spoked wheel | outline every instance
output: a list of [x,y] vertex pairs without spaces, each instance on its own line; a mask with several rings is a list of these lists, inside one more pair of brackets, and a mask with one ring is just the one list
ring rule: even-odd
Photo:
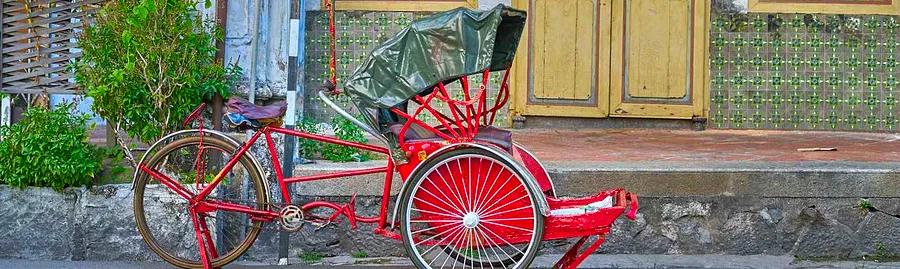
[[[260,232],[261,224],[242,213],[195,208],[193,212],[189,202],[151,175],[139,169],[133,200],[135,220],[138,230],[150,249],[166,261],[181,268],[203,268],[197,234],[204,240],[213,267],[221,267],[235,260],[251,246]],[[219,171],[218,167],[209,167],[209,160],[219,156],[226,164],[231,158],[230,154],[237,151],[235,145],[213,137],[204,137],[192,136],[174,140],[153,154],[144,165],[152,171],[175,180],[190,193],[191,198],[204,189]],[[208,196],[206,200],[217,200],[268,211],[268,198],[260,171],[249,157],[243,156],[225,178]]]
[[401,231],[405,246],[414,264],[419,268],[528,268],[536,253],[543,234],[543,217],[540,213],[536,192],[524,181],[523,172],[512,169],[513,165],[493,152],[476,148],[465,148],[444,153],[428,161],[409,178],[414,181],[402,195],[399,204],[401,208]]

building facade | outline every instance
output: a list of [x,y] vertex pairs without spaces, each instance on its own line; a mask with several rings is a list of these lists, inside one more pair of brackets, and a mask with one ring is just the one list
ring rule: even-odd
[[[900,45],[900,0],[577,0],[565,1],[543,0],[334,0],[336,9],[338,80],[348,76],[376,45],[421,16],[457,7],[488,9],[500,3],[529,12],[529,23],[511,74],[513,97],[501,122],[508,125],[542,119],[583,123],[611,121],[697,123],[713,128],[896,132],[900,123],[897,95],[899,91],[897,58]],[[252,91],[259,102],[285,98],[290,75],[303,79],[299,82],[298,114],[320,121],[332,115],[316,100],[315,91],[328,76],[329,42],[327,12],[322,10],[322,0],[288,1],[229,0],[226,33],[226,62],[239,64],[245,72],[245,82],[237,91],[246,96]],[[291,31],[292,13],[304,9],[303,34]],[[300,68],[292,75],[288,71],[292,48],[301,48]],[[4,59],[12,59],[11,49],[23,46],[4,34]],[[9,86],[8,79],[22,77],[4,70],[2,85]],[[54,79],[52,88],[59,88],[60,79]],[[5,70],[16,63],[4,61]]]

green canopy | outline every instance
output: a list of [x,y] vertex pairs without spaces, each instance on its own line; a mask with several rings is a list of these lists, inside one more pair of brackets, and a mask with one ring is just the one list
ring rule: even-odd
[[526,21],[526,12],[499,5],[490,10],[480,11],[461,8],[439,13],[414,21],[411,26],[401,31],[373,50],[371,54],[345,82],[344,89],[356,98],[363,106],[389,108],[401,103],[418,94],[431,88],[440,82],[482,72],[487,69],[494,71],[505,70],[511,66]]

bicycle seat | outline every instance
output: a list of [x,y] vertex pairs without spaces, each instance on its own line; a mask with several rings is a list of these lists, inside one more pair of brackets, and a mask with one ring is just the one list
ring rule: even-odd
[[284,101],[265,106],[258,106],[245,100],[236,97],[232,97],[225,103],[230,113],[236,113],[248,119],[255,120],[262,122],[273,122],[280,121],[285,114],[287,107],[287,103]]

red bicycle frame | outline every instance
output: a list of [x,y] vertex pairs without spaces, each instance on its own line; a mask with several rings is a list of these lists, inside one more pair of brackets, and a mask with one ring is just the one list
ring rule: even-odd
[[388,149],[383,147],[341,140],[336,138],[277,127],[267,126],[262,128],[247,140],[217,174],[211,182],[194,194],[175,180],[143,164],[140,165],[140,169],[170,189],[176,194],[190,202],[191,206],[196,213],[205,213],[221,210],[248,214],[252,219],[262,221],[271,221],[280,217],[280,212],[260,210],[247,206],[226,202],[206,199],[215,188],[223,181],[225,176],[237,163],[241,158],[261,136],[265,137],[273,166],[284,204],[291,204],[291,198],[288,191],[288,184],[341,178],[346,177],[380,173],[385,173],[384,191],[382,195],[382,205],[379,215],[374,217],[362,217],[355,214],[353,203],[342,205],[324,201],[315,201],[302,206],[303,211],[321,207],[334,209],[335,213],[328,217],[317,217],[313,221],[321,221],[330,222],[342,215],[346,216],[350,221],[352,226],[356,228],[356,222],[371,223],[378,223],[376,230],[381,231],[387,224],[387,207],[390,200],[390,189],[393,178],[394,162],[389,158],[386,167],[354,169],[322,174],[285,178],[272,137],[272,133],[277,133],[344,146],[385,154],[389,153]]

